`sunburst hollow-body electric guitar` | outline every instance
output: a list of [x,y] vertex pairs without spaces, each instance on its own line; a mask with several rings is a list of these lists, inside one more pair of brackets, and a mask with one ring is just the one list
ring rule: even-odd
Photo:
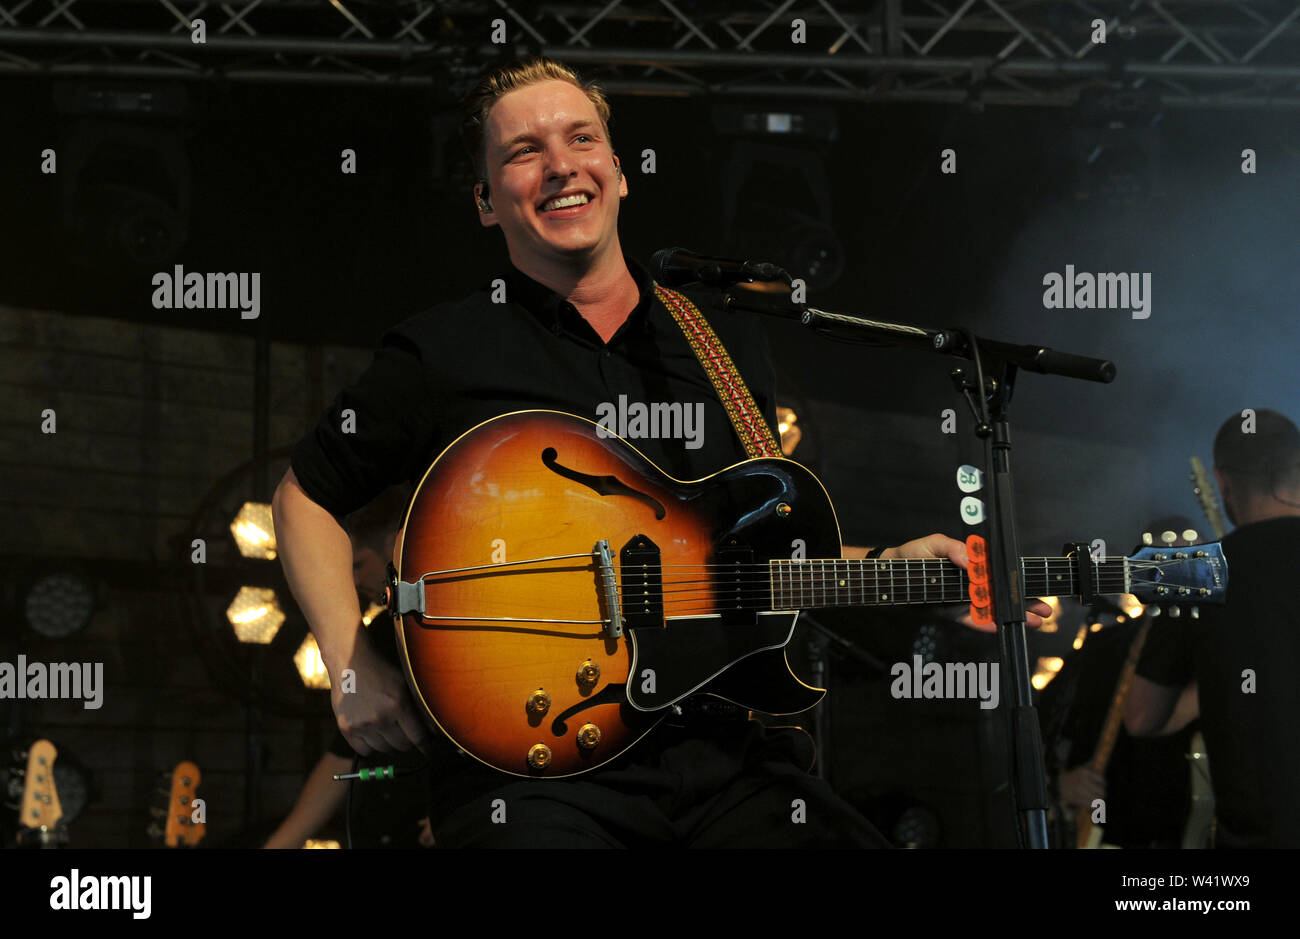
[[[749,459],[697,481],[680,481],[665,474],[635,448],[583,418],[555,411],[520,411],[489,420],[462,435],[434,461],[411,500],[388,589],[407,680],[424,711],[462,750],[500,771],[527,777],[563,777],[594,769],[626,751],[691,696],[705,693],[769,715],[797,713],[818,704],[825,692],[801,682],[786,664],[785,651],[802,608],[970,602],[967,574],[945,559],[844,560],[834,508],[819,479],[795,461],[776,458]],[[1199,602],[1221,601],[1227,580],[1226,564],[1215,544],[1175,558],[1151,548],[1132,557],[1090,561],[1095,592],[1150,597],[1172,593]],[[1079,591],[1075,558],[1023,558],[1025,594],[1069,596]]]

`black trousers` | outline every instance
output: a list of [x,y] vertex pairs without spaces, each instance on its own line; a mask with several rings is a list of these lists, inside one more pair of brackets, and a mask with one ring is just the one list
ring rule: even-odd
[[684,727],[662,726],[612,767],[572,779],[508,781],[453,809],[435,806],[431,816],[437,847],[574,848],[676,846],[703,848],[840,848],[889,847],[887,842],[860,813],[836,795],[824,781],[805,772],[813,753],[812,742],[801,729],[770,729],[753,720],[722,722],[703,720]]

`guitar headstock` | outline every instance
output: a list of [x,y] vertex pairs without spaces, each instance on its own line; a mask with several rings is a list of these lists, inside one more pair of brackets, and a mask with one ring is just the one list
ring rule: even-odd
[[1193,490],[1203,511],[1210,522],[1216,538],[1221,538],[1228,532],[1228,524],[1217,497],[1215,487],[1199,457],[1194,456],[1189,459],[1192,467],[1190,478],[1193,485]]
[[1190,529],[1180,534],[1166,530],[1158,538],[1151,533],[1143,534],[1144,545],[1127,559],[1131,585],[1130,592],[1148,607],[1148,615],[1160,615],[1163,605],[1168,605],[1168,614],[1173,617],[1181,616],[1183,608],[1187,607],[1192,618],[1199,616],[1199,603],[1225,603],[1228,580],[1228,567],[1220,543],[1196,544],[1197,533]]
[[19,808],[20,840],[33,831],[40,832],[43,841],[48,836],[62,833],[59,824],[63,815],[54,778],[54,764],[57,757],[57,750],[50,740],[41,739],[36,741],[28,748],[23,790]]
[[163,825],[151,824],[149,829],[151,836],[162,838],[164,847],[196,847],[206,833],[206,822],[193,820],[195,798],[201,775],[196,764],[191,761],[182,761],[176,765],[170,777],[167,806],[163,811],[153,810],[154,814],[166,819]]

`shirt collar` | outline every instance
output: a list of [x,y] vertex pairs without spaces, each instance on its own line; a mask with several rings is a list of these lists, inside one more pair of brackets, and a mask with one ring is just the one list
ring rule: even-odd
[[[594,336],[595,332],[571,303],[551,289],[527,276],[511,264],[505,276],[508,300],[522,306],[545,326],[555,332],[585,330]],[[648,270],[638,261],[625,252],[622,257],[638,287],[639,301],[615,337],[623,334],[633,327],[642,327],[647,321],[647,311],[654,301],[654,283]]]

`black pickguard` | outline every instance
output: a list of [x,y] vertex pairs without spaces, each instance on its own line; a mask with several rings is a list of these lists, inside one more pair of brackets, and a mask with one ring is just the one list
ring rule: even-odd
[[[765,562],[772,559],[838,557],[841,551],[834,512],[822,486],[808,470],[793,461],[766,459],[747,461],[699,483],[678,483],[664,478],[661,483],[675,489],[678,498],[717,523],[711,532],[715,564],[725,564],[730,552],[738,551],[745,572],[739,581],[723,569],[713,572],[721,578],[716,595],[726,601],[717,618],[666,619],[662,625],[637,625],[628,630],[633,645],[634,669],[628,680],[628,700],[639,710],[658,710],[698,690],[710,691],[749,708],[773,714],[798,712],[816,704],[825,693],[801,683],[788,668],[783,651],[793,629],[793,615],[771,615],[770,583]],[[654,670],[653,693],[648,690],[647,669]],[[787,515],[777,511],[781,505],[790,507]],[[653,528],[645,533],[654,540]]]

